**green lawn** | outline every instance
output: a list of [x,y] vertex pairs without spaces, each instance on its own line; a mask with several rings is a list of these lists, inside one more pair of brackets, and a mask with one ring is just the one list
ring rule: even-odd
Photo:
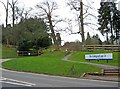
[[[73,55],[68,59],[71,60],[82,62],[88,62],[90,61],[86,60],[85,59],[85,54],[93,54],[106,53],[112,53],[110,52],[74,52]],[[120,62],[120,56],[119,58],[120,52],[112,52],[113,54],[113,60],[109,60],[107,64],[107,61],[105,60],[101,60],[98,62],[95,60],[91,60],[90,62],[97,63],[100,64],[104,64],[116,66],[120,66],[120,65],[118,65],[119,60]]]
[[17,57],[16,48],[11,48],[3,46],[2,47],[2,58],[16,58]]
[[60,59],[64,57],[66,54],[66,52],[61,51],[61,52],[56,51],[54,52],[48,52],[45,54],[40,55],[42,56],[27,57],[23,58],[19,58],[15,59],[5,62],[2,64],[4,68],[15,70],[29,72],[39,73],[46,74],[55,75],[68,76],[79,77],[85,72],[100,72],[101,70],[101,69],[94,66],[77,63],[74,63],[61,60]]

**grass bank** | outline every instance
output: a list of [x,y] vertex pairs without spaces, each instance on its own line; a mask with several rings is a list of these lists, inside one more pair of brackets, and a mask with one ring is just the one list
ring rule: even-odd
[[16,48],[11,48],[4,46],[2,46],[2,58],[14,58],[18,57],[16,52]]
[[99,62],[95,60],[91,60],[90,62],[95,63],[102,64],[111,65],[116,66],[120,66],[119,64],[120,58],[119,54],[120,56],[120,52],[83,52],[79,51],[81,52],[74,52],[73,55],[68,59],[71,60],[82,62],[89,62],[88,60],[85,60],[85,54],[95,54],[108,53],[112,53],[113,55],[113,60],[109,60],[107,64],[107,61],[105,60],[100,60]]
[[76,63],[68,62],[61,60],[60,59],[64,57],[66,54],[66,52],[58,52],[54,51],[56,52],[51,52],[43,54],[41,56],[20,58],[15,59],[5,62],[2,64],[4,68],[10,69],[13,70],[21,71],[30,72],[44,74],[57,75],[64,76],[68,76],[79,77],[85,72],[97,72],[101,71],[101,69],[94,66],[84,64]]

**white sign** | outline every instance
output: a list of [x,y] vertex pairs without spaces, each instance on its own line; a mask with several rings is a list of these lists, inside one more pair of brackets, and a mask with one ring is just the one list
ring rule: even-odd
[[85,55],[85,59],[88,60],[112,60],[113,56],[112,53],[107,53],[103,54],[89,54]]
[[101,2],[114,2],[118,0],[116,0],[101,0]]

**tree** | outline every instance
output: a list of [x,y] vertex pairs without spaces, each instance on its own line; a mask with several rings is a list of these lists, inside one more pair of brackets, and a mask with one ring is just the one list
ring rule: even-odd
[[28,40],[24,39],[25,40],[20,41],[18,45],[17,50],[22,51],[29,51],[30,49],[31,47],[32,49],[32,42]]
[[91,38],[89,32],[87,34],[87,38],[85,43],[87,44],[85,45],[91,45]]
[[60,33],[57,33],[56,35],[57,41],[59,46],[61,46],[61,38]]
[[[52,41],[51,40],[47,32],[47,27],[43,20],[41,19],[39,19],[35,17],[36,18],[31,18],[27,19],[24,21],[20,23],[20,28],[21,26],[25,27],[20,29],[24,31],[21,32],[24,32],[22,36],[20,34],[21,37],[19,38],[22,38],[20,42],[21,42],[25,43],[24,42],[26,43],[22,45],[21,43],[17,43],[20,44],[20,48],[25,47],[25,49],[28,43],[31,45],[28,47],[28,51],[31,47],[31,49],[40,50],[38,49],[50,46]],[[24,50],[23,48],[22,50]]]
[[[81,36],[83,45],[85,45],[85,38],[84,33],[85,35],[84,26],[84,25],[89,26],[89,24],[92,25],[96,25],[90,22],[85,22],[85,19],[89,16],[96,17],[94,15],[88,12],[90,8],[91,9],[93,8],[89,5],[85,5],[82,0],[69,0],[68,4],[67,2],[68,6],[70,6],[71,10],[75,11],[76,13],[74,14],[76,14],[79,27],[79,31],[76,33],[73,34],[80,34]],[[85,13],[84,11],[85,9]]]
[[[30,48],[36,49],[38,50],[39,48],[48,47],[50,44],[51,46],[51,39],[48,34],[47,31],[47,27],[44,21],[42,21],[44,20],[39,18],[33,17],[35,18],[30,18],[20,22],[13,27],[8,28],[4,28],[3,31],[3,44],[7,44],[19,46],[18,47],[19,50],[24,50],[24,47],[26,51],[27,50]],[[28,45],[29,43],[29,47]]]
[[84,45],[85,41],[84,32],[84,28],[83,15],[83,4],[82,0],[70,0],[68,4],[70,7],[71,5],[71,9],[74,10],[78,12],[79,10],[80,14],[78,15],[79,27],[80,25],[79,29],[79,32],[77,33],[80,33],[82,38],[82,42]]
[[6,3],[4,3],[1,1],[0,1],[4,6],[6,13],[6,28],[8,24],[8,8],[9,0],[7,0],[7,5],[4,4]]
[[20,42],[19,42],[17,50],[22,51],[29,51],[30,49],[35,50],[39,50],[41,48],[45,48],[51,45],[51,39],[47,36],[42,38],[31,40],[29,40],[25,39]]
[[18,28],[18,32],[16,33],[20,34],[17,36],[21,36],[17,38],[20,39],[20,38],[23,39],[32,40],[42,38],[48,36],[47,29],[47,27],[43,20],[35,17],[36,18],[31,18],[27,19],[22,22],[21,22],[15,27],[16,31]]
[[99,37],[97,33],[96,35],[92,37],[91,42],[92,45],[101,45],[102,43],[102,42]]
[[100,18],[98,20],[100,27],[98,28],[104,36],[105,33],[106,35],[107,43],[110,43],[107,41],[109,41],[108,37],[109,39],[108,34],[112,35],[110,36],[111,44],[113,44],[114,43],[116,30],[115,24],[119,23],[118,22],[116,23],[117,20],[114,19],[117,17],[114,17],[119,15],[115,12],[118,12],[116,6],[115,2],[101,2],[100,4],[101,6],[98,12],[99,14],[98,18]]
[[[41,12],[40,13],[41,16],[44,16],[44,19],[45,17],[48,22],[50,31],[51,31],[51,35],[53,39],[54,44],[58,50],[59,46],[56,38],[54,27],[56,26],[52,23],[54,22],[55,24],[55,20],[53,20],[53,16],[54,18],[53,13],[57,8],[57,3],[55,2],[50,2],[46,1],[44,2],[43,2],[36,6]],[[58,22],[58,21],[57,20],[57,22]]]
[[12,24],[14,28],[15,22],[15,14],[16,4],[18,0],[14,0],[16,1],[12,0],[12,3],[9,3],[10,7],[11,5],[12,13]]
[[119,42],[120,38],[120,24],[119,26],[120,20],[120,11],[118,10],[117,9],[113,15],[113,26],[115,34],[114,40],[116,40],[116,44],[120,44],[120,40]]
[[7,45],[8,46],[14,43],[13,37],[14,39],[12,32],[12,28],[8,28],[7,26],[7,28],[3,27],[2,30],[2,43]]

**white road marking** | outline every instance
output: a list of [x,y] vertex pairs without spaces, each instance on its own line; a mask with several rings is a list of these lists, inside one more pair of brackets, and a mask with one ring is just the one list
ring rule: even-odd
[[34,86],[35,85],[37,84],[30,83],[23,81],[13,79],[7,78],[6,79],[6,80],[10,80],[10,81],[23,83]]
[[5,80],[7,80],[5,78],[1,77],[0,76],[0,81]]
[[4,81],[0,81],[1,82],[10,84],[17,85],[28,86],[33,86],[31,85],[24,84],[11,82]]
[[[12,84],[20,85],[29,86],[33,86],[37,84],[29,83],[24,81],[14,80],[16,79],[5,78],[1,77],[0,80],[1,78],[0,82],[2,82]],[[12,82],[7,82],[10,81]]]

